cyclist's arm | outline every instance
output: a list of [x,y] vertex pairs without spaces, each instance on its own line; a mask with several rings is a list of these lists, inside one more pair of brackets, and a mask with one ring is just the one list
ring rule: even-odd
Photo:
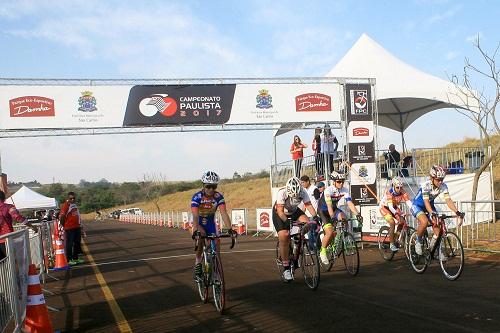
[[193,218],[193,231],[198,231],[199,225],[199,208],[197,207],[191,207],[191,210]]
[[285,222],[287,219],[287,217],[285,213],[284,212],[284,205],[278,204],[276,204],[276,210],[278,215],[283,222]]
[[433,212],[432,205],[431,207],[430,201],[428,196],[423,196],[423,201],[426,209],[429,214],[432,214]]
[[325,200],[325,202],[327,206],[328,212],[331,218],[335,217],[334,216],[334,213],[332,201],[330,194],[326,192],[324,192]]
[[359,213],[354,204],[352,201],[347,201],[347,204],[353,214],[354,213],[355,215],[359,215]]
[[226,226],[231,226],[231,223],[230,218],[227,212],[226,206],[224,205],[219,205],[219,210],[225,227]]
[[313,217],[316,216],[317,213],[313,206],[310,202],[306,202],[308,203],[304,203],[305,207]]

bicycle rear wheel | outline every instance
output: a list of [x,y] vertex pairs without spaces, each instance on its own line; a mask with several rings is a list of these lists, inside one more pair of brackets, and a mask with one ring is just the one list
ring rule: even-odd
[[318,288],[320,281],[320,269],[318,255],[314,249],[310,249],[307,240],[304,240],[302,247],[302,251],[300,261],[300,263],[305,282],[310,289],[315,290]]
[[409,251],[410,261],[412,267],[416,273],[420,274],[424,273],[427,268],[430,261],[430,255],[427,250],[428,247],[427,242],[427,238],[425,237],[422,238],[423,241],[422,246],[423,251],[422,255],[418,255],[415,250],[415,244],[417,240],[417,233],[416,231],[411,234],[409,241],[408,247]]
[[462,244],[459,237],[453,232],[448,232],[446,236],[441,238],[439,250],[440,265],[443,272],[445,276],[448,280],[454,280],[458,279],[461,274],[463,270],[464,264],[464,252]]
[[391,261],[393,258],[395,254],[395,252],[391,251],[390,247],[389,232],[389,227],[387,226],[383,226],[379,229],[377,241],[378,239],[378,245],[379,251],[383,259],[387,261]]
[[225,306],[225,287],[224,276],[221,259],[218,253],[213,259],[212,285],[213,293],[214,300],[215,306],[219,313],[222,314],[224,310]]
[[[320,259],[319,262],[321,269],[325,272],[327,272],[331,270],[334,262],[333,255],[330,250],[330,246],[328,246],[327,249],[327,255],[329,259],[330,259],[328,264],[324,264]],[[319,252],[322,246],[322,240],[324,236],[324,232],[325,231],[321,230],[317,237],[317,247]],[[329,242],[333,242],[334,240],[333,239]]]
[[359,272],[359,253],[357,248],[357,244],[352,234],[346,231],[343,236],[342,249],[342,253],[345,266],[348,273],[352,275],[357,275]]

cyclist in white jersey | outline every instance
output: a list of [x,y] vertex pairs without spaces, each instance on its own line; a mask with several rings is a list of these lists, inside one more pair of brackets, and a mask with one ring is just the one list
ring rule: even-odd
[[339,201],[344,198],[349,208],[356,216],[359,222],[362,223],[362,218],[352,201],[350,193],[348,189],[344,187],[345,175],[335,171],[331,172],[332,184],[325,189],[319,201],[318,210],[323,224],[323,228],[325,236],[323,238],[320,253],[320,259],[324,264],[328,264],[329,260],[327,254],[326,249],[332,237],[334,237],[334,226],[336,221],[346,220],[346,214],[338,206]]
[[316,216],[316,211],[312,205],[306,190],[302,187],[298,178],[292,177],[287,182],[285,187],[278,190],[276,201],[273,206],[273,212],[272,216],[275,229],[278,235],[279,243],[279,250],[283,265],[284,268],[283,277],[285,281],[289,282],[294,279],[290,270],[289,255],[290,238],[289,234],[290,228],[290,224],[292,221],[309,222],[308,218],[305,214],[298,206],[303,203],[305,207],[312,216]]
[[[432,227],[434,232],[433,236],[434,240],[438,238],[440,230],[437,219],[438,215],[434,203],[435,198],[442,194],[443,194],[447,205],[459,218],[459,222],[458,226],[462,226],[464,214],[457,209],[449,194],[447,185],[443,181],[446,175],[445,169],[441,166],[433,165],[429,172],[430,178],[420,186],[419,191],[413,200],[412,211],[413,216],[419,220],[419,226],[417,230],[417,241],[415,244],[415,251],[418,255],[422,255],[422,237],[428,225],[432,222]],[[429,220],[428,214],[431,218]]]

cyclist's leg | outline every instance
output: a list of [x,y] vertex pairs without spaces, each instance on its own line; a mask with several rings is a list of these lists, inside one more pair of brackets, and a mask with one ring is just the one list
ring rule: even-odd
[[282,221],[277,213],[275,208],[273,208],[273,212],[272,216],[273,220],[273,224],[278,235],[280,257],[281,257],[284,268],[289,268],[290,263],[289,262],[289,253],[290,239],[289,234],[290,226],[288,221]]
[[380,210],[381,213],[384,218],[389,225],[389,240],[391,245],[394,245],[394,239],[395,225],[395,221],[394,217],[390,211],[390,210],[385,207],[382,207]]
[[321,211],[320,209],[319,213],[320,217],[322,220],[322,226],[324,234],[324,236],[321,243],[321,252],[325,252],[333,233],[333,226],[331,222],[331,218],[328,212],[329,211]]

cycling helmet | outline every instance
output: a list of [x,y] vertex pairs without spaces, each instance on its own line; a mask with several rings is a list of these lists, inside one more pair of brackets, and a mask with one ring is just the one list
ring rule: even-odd
[[338,171],[332,171],[332,173],[330,175],[332,180],[344,180],[346,179],[345,174],[337,172]]
[[429,173],[429,174],[432,178],[443,179],[445,178],[446,174],[446,170],[441,166],[437,165],[433,165],[430,170]]
[[201,178],[202,183],[205,184],[210,184],[217,185],[219,182],[219,177],[215,172],[211,171],[206,171]]
[[294,197],[298,196],[300,192],[302,187],[300,183],[300,180],[296,177],[291,177],[286,183],[286,191],[289,197]]
[[403,183],[402,180],[398,177],[394,177],[392,180],[392,186],[395,187],[403,187]]

